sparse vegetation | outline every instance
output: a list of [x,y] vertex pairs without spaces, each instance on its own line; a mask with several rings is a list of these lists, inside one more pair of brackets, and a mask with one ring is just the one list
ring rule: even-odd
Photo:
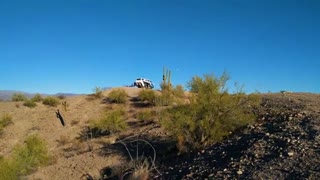
[[67,97],[65,95],[61,94],[60,94],[56,97],[59,98],[61,100],[65,99]]
[[6,114],[3,115],[0,120],[0,136],[2,133],[4,128],[9,125],[12,124],[12,116],[6,113]]
[[110,102],[119,104],[123,104],[127,102],[127,96],[128,96],[125,90],[121,89],[116,89],[114,90],[113,90],[109,93],[108,98],[110,101]]
[[69,104],[68,105],[67,101],[64,101],[61,103],[65,112],[69,111],[68,110]]
[[99,118],[99,119],[91,121],[89,126],[90,126],[91,129],[97,129],[102,132],[107,132],[107,134],[110,134],[120,132],[126,129],[127,128],[127,124],[125,120],[125,112],[122,110],[120,109],[105,113]]
[[38,93],[34,95],[31,99],[32,101],[37,102],[41,102],[43,99],[43,97]]
[[39,166],[43,166],[49,164],[50,160],[50,155],[49,157],[48,152],[45,141],[41,139],[36,135],[32,135],[28,137],[27,137],[24,145],[16,146],[13,151],[13,157],[15,161],[16,166],[18,166],[19,172],[22,174],[27,174],[33,171]]
[[103,97],[102,88],[98,87],[96,87],[93,89],[94,93],[93,96],[98,99],[102,98]]
[[36,106],[37,105],[34,101],[30,100],[25,100],[25,102],[23,104],[24,106],[32,108]]
[[152,111],[150,110],[142,110],[144,111],[139,111],[137,114],[137,119],[143,121],[151,121],[154,117],[154,115]]
[[185,152],[214,143],[220,140],[225,136],[229,134],[229,132],[254,121],[254,116],[250,110],[250,106],[257,105],[259,101],[254,95],[246,95],[242,92],[238,92],[234,94],[229,94],[225,86],[227,81],[229,78],[226,73],[219,78],[213,77],[215,76],[206,75],[202,78],[196,76],[188,84],[190,88],[192,95],[190,104],[182,105],[166,110],[163,114],[161,118],[162,125],[168,130],[177,141],[177,146],[181,152]]
[[7,158],[0,158],[0,179],[19,179],[20,176],[29,174],[35,170],[40,166],[45,166],[50,162],[51,158],[48,154],[48,150],[47,150],[45,142],[36,135],[30,135],[25,141],[25,145],[19,145],[14,148],[12,156]]
[[158,96],[156,95],[155,91],[154,91],[150,89],[145,89],[141,91],[140,91],[138,96],[140,100],[144,102],[145,101],[152,105],[156,105],[156,100]]
[[43,104],[46,105],[50,106],[55,107],[59,104],[59,100],[56,98],[52,96],[49,96],[43,99]]
[[15,93],[13,94],[11,99],[13,100],[11,101],[24,101],[28,99],[24,94],[20,93]]

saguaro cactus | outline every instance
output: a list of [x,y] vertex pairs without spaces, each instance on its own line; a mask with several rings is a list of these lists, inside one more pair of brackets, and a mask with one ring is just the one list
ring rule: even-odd
[[62,102],[63,110],[64,108],[65,112],[68,110],[68,106],[69,106],[67,103],[67,101],[63,101],[65,102]]
[[163,68],[163,82],[162,84],[163,88],[167,88],[171,87],[171,72],[170,70],[165,68],[164,66]]

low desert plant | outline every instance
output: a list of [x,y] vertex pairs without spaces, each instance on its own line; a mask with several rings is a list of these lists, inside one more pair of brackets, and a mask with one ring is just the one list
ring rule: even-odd
[[11,124],[12,124],[12,116],[9,114],[5,113],[4,116],[3,114],[0,120],[0,126],[6,127],[7,126]]
[[43,99],[43,104],[46,105],[55,107],[59,104],[59,100],[56,98],[52,96],[48,96]]
[[19,170],[17,166],[15,166],[15,164],[13,160],[8,158],[1,158],[0,161],[0,179],[7,180],[18,180],[19,178]]
[[5,114],[1,117],[0,122],[0,136],[3,132],[3,129],[7,126],[11,124],[12,124],[12,116],[8,114]]
[[164,111],[161,117],[161,123],[171,134],[176,139],[178,148],[182,152],[207,146],[220,140],[225,136],[236,129],[254,121],[255,118],[252,112],[252,106],[258,105],[259,99],[253,95],[247,95],[242,92],[238,92],[233,94],[229,94],[225,85],[229,77],[226,73],[219,78],[205,74],[204,78],[194,77],[189,83],[190,91],[193,95],[190,99],[190,104],[181,105]]
[[143,121],[151,121],[154,117],[154,113],[150,110],[142,110],[144,111],[139,111],[137,114],[137,119]]
[[121,89],[115,89],[113,90],[109,93],[108,98],[112,103],[123,104],[127,102],[127,96],[128,96],[125,90]]
[[11,156],[6,158],[0,158],[0,179],[20,179],[20,175],[21,176],[29,174],[38,168],[38,167],[48,165],[52,158],[48,155],[48,151],[44,140],[40,139],[37,135],[32,135],[27,137],[23,145],[18,145],[15,147]]
[[126,129],[127,128],[127,124],[125,120],[125,113],[124,111],[119,109],[120,110],[116,110],[109,112],[104,113],[99,119],[95,120],[91,120],[89,125],[91,129],[97,129],[101,131],[107,132],[110,134],[120,132]]
[[14,101],[24,101],[28,99],[24,94],[20,93],[14,93],[11,98],[13,102]]
[[102,88],[98,87],[95,87],[93,90],[94,93],[93,94],[94,97],[98,99],[102,98],[103,96],[103,92]]
[[18,167],[20,175],[21,174],[27,174],[35,170],[37,167],[47,165],[49,164],[51,158],[48,154],[48,152],[45,141],[41,139],[36,135],[32,135],[28,137],[27,137],[24,144],[16,146],[13,151],[13,158],[15,162],[14,164]]
[[145,89],[141,91],[140,91],[138,95],[139,100],[145,102],[145,101],[152,105],[156,105],[156,102],[157,96],[155,92],[156,91],[154,91],[150,89]]
[[38,93],[34,95],[31,99],[32,101],[37,102],[41,102],[43,99],[43,97]]
[[30,100],[25,100],[23,104],[24,106],[32,108],[36,106],[37,105],[34,101]]
[[66,113],[68,111],[69,103],[68,105],[67,101],[64,101],[61,103],[64,110]]

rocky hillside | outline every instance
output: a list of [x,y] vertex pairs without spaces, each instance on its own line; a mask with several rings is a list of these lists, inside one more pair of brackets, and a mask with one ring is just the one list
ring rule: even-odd
[[[42,167],[25,178],[30,179],[119,179],[119,176],[112,175],[120,171],[125,174],[124,166],[131,165],[137,157],[150,157],[148,163],[148,172],[153,179],[320,179],[320,95],[303,93],[275,94],[261,94],[262,104],[254,111],[257,117],[256,123],[231,134],[222,141],[199,151],[178,156],[178,151],[171,137],[159,125],[157,115],[164,107],[147,106],[142,102],[136,101],[141,88],[122,88],[128,95],[126,104],[119,105],[110,103],[106,98],[113,89],[104,91],[102,99],[96,99],[86,95],[82,96],[67,97],[60,101],[66,101],[68,105],[68,111],[64,111],[61,104],[56,107],[50,107],[38,102],[35,108],[24,107],[22,102],[0,102],[0,115],[11,114],[13,123],[6,127],[1,135],[0,146],[0,156],[9,157],[14,147],[24,142],[25,137],[31,134],[37,134],[46,141],[50,153],[56,160],[47,167]],[[124,109],[128,126],[124,132],[112,134],[96,134],[88,128],[88,122],[93,119],[97,119],[104,112],[108,112],[119,108]],[[67,125],[62,126],[57,118],[55,112],[59,107]],[[139,114],[148,111],[156,113],[153,119],[143,119]],[[133,169],[125,169],[129,172]]]
[[271,95],[263,95],[263,101],[260,108],[256,110],[258,118],[256,123],[241,130],[231,135],[223,141],[213,145],[209,148],[187,155],[172,159],[167,163],[162,164],[160,169],[163,175],[157,175],[156,178],[161,179],[204,179],[208,178],[217,179],[320,179],[320,95],[308,94],[289,94],[285,95],[279,94],[273,94]]

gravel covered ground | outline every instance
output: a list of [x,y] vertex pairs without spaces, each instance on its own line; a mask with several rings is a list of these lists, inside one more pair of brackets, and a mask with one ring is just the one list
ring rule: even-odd
[[155,175],[155,179],[320,179],[320,120],[319,116],[320,112],[320,96],[313,94],[273,94],[269,95],[263,95],[262,103],[260,108],[256,110],[257,118],[257,122],[231,135],[223,141],[215,144],[208,148],[187,156],[173,157],[158,167],[162,175]]

